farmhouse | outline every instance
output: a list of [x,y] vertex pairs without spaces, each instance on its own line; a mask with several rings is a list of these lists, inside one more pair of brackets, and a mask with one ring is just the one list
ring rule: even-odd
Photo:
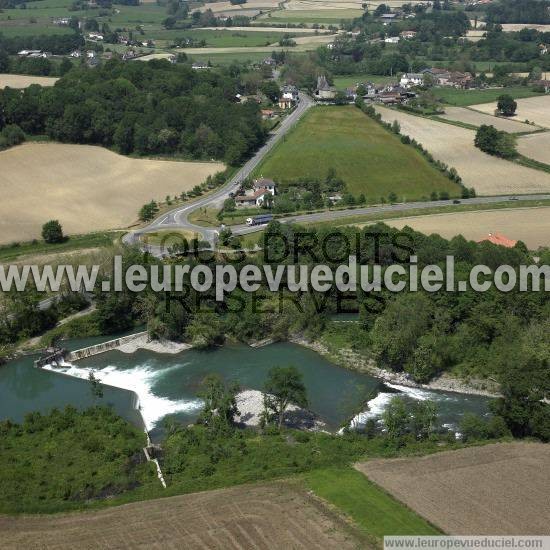
[[464,73],[440,68],[430,68],[422,71],[423,75],[430,75],[433,79],[435,84],[441,86],[446,86],[465,89],[465,88],[469,88],[473,80],[473,76],[469,72]]
[[274,196],[276,192],[276,186],[275,182],[271,179],[265,178],[262,178],[254,180],[253,185],[254,190],[261,190],[261,189],[269,191]]
[[502,246],[509,248],[513,248],[517,244],[518,240],[512,240],[497,232],[489,233],[487,237],[483,238],[476,242],[480,243],[486,241],[488,241],[494,244]]
[[235,202],[237,207],[258,207],[262,206],[268,195],[272,197],[272,193],[266,189],[259,189],[248,195],[239,195],[235,197]]
[[415,37],[417,33],[416,31],[408,30],[404,31],[403,30],[400,34],[400,37],[404,39],[411,39]]

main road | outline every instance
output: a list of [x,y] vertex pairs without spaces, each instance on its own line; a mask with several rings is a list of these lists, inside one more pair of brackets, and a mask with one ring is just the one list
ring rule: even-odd
[[193,211],[208,206],[221,206],[231,193],[237,190],[243,180],[250,176],[250,175],[273,148],[295,125],[308,109],[316,103],[307,95],[300,92],[296,108],[287,116],[270,136],[265,143],[238,171],[226,184],[216,191],[189,204],[180,206],[163,214],[146,227],[126,234],[123,238],[124,244],[137,244],[143,234],[154,232],[165,229],[184,229],[200,235],[206,240],[214,242],[219,230],[202,227],[191,223],[188,218]]

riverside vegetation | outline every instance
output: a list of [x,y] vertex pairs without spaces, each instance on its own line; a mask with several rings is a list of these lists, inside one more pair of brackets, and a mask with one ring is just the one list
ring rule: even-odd
[[[544,401],[550,389],[547,371],[550,358],[548,353],[550,306],[548,292],[500,292],[493,288],[486,292],[409,292],[391,293],[386,290],[369,294],[343,295],[333,291],[325,293],[293,293],[286,289],[276,294],[269,292],[265,282],[256,293],[246,293],[238,288],[226,295],[224,301],[215,301],[214,290],[198,294],[190,287],[185,294],[155,293],[149,288],[137,295],[128,291],[107,293],[95,292],[96,311],[53,330],[44,337],[45,344],[53,338],[117,333],[145,323],[152,338],[186,341],[201,349],[219,345],[227,338],[247,342],[268,338],[284,340],[297,336],[321,340],[330,348],[349,349],[387,370],[406,373],[416,382],[427,382],[444,372],[456,377],[498,381],[503,396],[497,403],[496,412],[503,417],[515,436],[535,435],[550,440],[549,407]],[[359,264],[407,264],[410,254],[417,255],[419,269],[428,264],[444,265],[447,254],[455,257],[456,280],[467,280],[471,267],[482,264],[494,269],[501,265],[536,265],[533,256],[521,242],[509,249],[486,242],[476,243],[459,236],[447,241],[436,234],[427,236],[407,228],[399,230],[379,224],[365,228],[309,229],[273,222],[265,230],[263,248],[259,253],[229,252],[237,271],[246,264],[326,264],[333,268],[348,260],[350,242]],[[24,336],[36,334],[37,295],[16,293],[9,315],[2,320],[2,345],[12,344]],[[200,254],[179,254],[165,261],[169,264],[226,263],[225,255],[206,252]],[[124,253],[123,265],[160,263],[156,259],[135,250]],[[340,325],[332,321],[332,315],[344,309],[358,312],[358,322]],[[550,263],[549,250],[537,252],[542,264]],[[238,239],[228,234],[227,243],[238,246]],[[104,268],[102,278],[110,278],[109,268]]]

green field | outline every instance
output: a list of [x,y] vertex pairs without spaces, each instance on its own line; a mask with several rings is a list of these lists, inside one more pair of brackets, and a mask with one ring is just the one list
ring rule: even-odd
[[450,88],[438,88],[434,89],[435,95],[446,103],[457,106],[465,106],[496,101],[498,97],[504,94],[509,94],[515,99],[531,97],[540,95],[540,93],[534,92],[530,88],[521,86],[512,87],[477,90],[479,89],[465,90]]
[[[187,56],[193,61],[210,61],[213,66],[218,66],[229,65],[233,63],[256,63],[261,61],[270,55],[269,52],[254,52],[210,53],[206,54],[201,52],[200,48],[196,48],[196,53],[190,53],[187,49]],[[295,55],[301,55],[298,51]]]
[[379,542],[387,535],[437,535],[441,532],[367,479],[363,474],[351,468],[332,468],[312,471],[306,475],[306,484],[319,496],[328,501],[354,520],[356,524],[372,538]]
[[23,24],[17,25],[4,25],[0,21],[0,34],[9,38],[19,36],[27,37],[28,36],[53,35],[71,34],[75,31],[66,27],[62,27],[51,25],[45,25],[36,23],[24,25]]
[[356,74],[358,75],[342,76],[334,76],[334,85],[339,89],[343,89],[354,86],[358,83],[371,82],[375,84],[386,84],[394,82],[398,79],[395,77],[377,75],[365,74]]
[[399,200],[414,200],[429,196],[434,191],[446,191],[453,196],[460,195],[460,188],[431,166],[422,155],[410,146],[402,144],[399,138],[382,127],[353,106],[337,107],[314,107],[281,143],[254,172],[282,182],[305,177],[324,178],[330,168],[334,168],[339,176],[346,182],[348,191],[356,196],[363,193],[371,200],[386,197],[392,192],[397,194]]
[[[157,40],[173,40],[177,38],[187,38],[206,41],[206,47],[256,47],[267,46],[278,42],[284,35],[284,33],[276,32],[267,32],[255,31],[249,32],[226,30],[186,29],[179,30],[177,29],[165,30],[160,28],[157,30],[149,30],[145,29],[145,37]],[[292,36],[299,36],[299,33],[288,33]]]
[[318,23],[327,25],[330,24],[338,24],[343,20],[347,20],[357,18],[363,15],[363,10],[353,9],[339,9],[331,10],[328,9],[324,10],[279,10],[263,16],[259,19],[263,22],[284,23],[288,22],[295,23]]

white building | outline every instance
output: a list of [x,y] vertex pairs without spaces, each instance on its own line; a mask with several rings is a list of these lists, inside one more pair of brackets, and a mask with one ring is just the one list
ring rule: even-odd
[[418,86],[422,85],[423,81],[423,74],[417,73],[406,73],[401,76],[400,82],[400,86],[407,88]]
[[395,36],[391,37],[386,37],[384,40],[385,43],[396,44],[399,42],[400,38],[399,36]]

